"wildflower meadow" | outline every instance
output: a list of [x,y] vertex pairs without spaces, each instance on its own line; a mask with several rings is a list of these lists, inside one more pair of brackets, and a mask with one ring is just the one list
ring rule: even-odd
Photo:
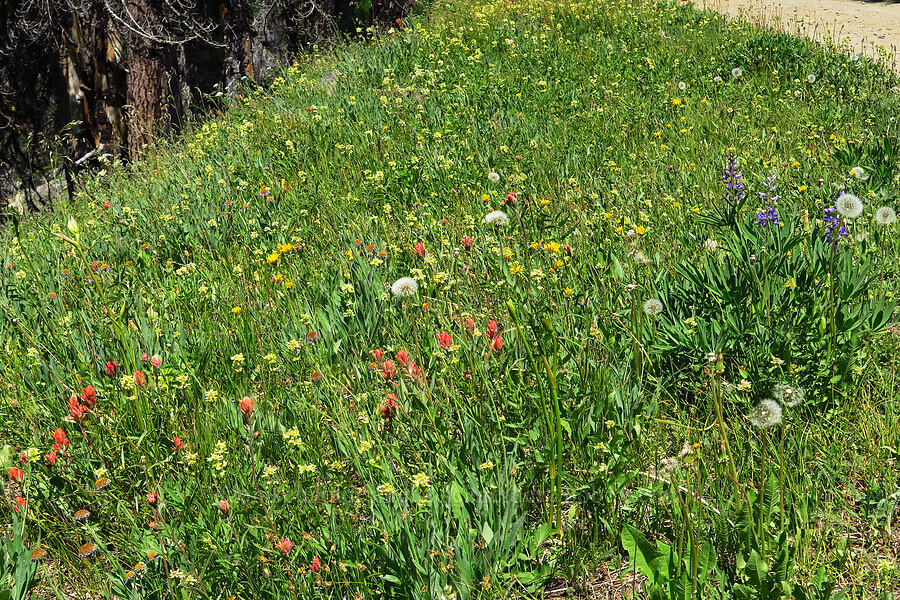
[[0,600],[33,598],[134,599],[466,598],[892,599],[900,588],[900,545],[895,518],[900,495],[898,276],[900,187],[900,77],[875,62],[673,2],[558,0],[438,0],[391,27],[299,58],[266,88],[245,89],[222,113],[206,115],[181,141],[159,140],[140,163],[116,163],[82,182],[75,202],[29,218],[11,214],[0,241],[0,477]]

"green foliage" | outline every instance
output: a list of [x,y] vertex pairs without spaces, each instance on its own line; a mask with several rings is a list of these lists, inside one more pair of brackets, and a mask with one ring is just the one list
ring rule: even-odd
[[[768,389],[780,380],[795,379],[819,400],[828,400],[827,390],[846,390],[853,380],[853,371],[866,357],[864,349],[869,340],[896,323],[896,302],[869,293],[879,284],[870,256],[838,251],[825,241],[821,228],[802,226],[797,215],[782,211],[781,226],[761,227],[748,220],[718,232],[716,251],[709,251],[698,261],[685,257],[674,266],[675,276],[660,283],[660,297],[668,309],[658,322],[658,341],[654,348],[666,358],[665,367],[677,371],[702,362],[706,353],[722,351],[728,358],[727,376],[732,380],[749,379]],[[775,357],[795,367],[782,368],[772,362]]]
[[[377,37],[300,59],[264,90],[253,90],[178,143],[159,143],[140,164],[115,165],[82,186],[76,203],[11,227],[0,241],[0,462],[6,472],[6,507],[24,501],[27,544],[41,543],[52,553],[38,570],[43,591],[92,590],[106,598],[501,598],[540,595],[565,583],[572,595],[590,595],[597,572],[629,566],[645,573],[656,598],[827,597],[843,588],[851,598],[897,588],[897,574],[887,557],[899,479],[896,401],[900,336],[896,336],[897,225],[874,221],[876,208],[896,205],[896,139],[885,124],[900,108],[893,77],[868,60],[854,61],[854,86],[835,67],[848,59],[674,3],[533,0],[442,2]],[[865,205],[836,249],[819,221],[842,188]],[[747,197],[731,204],[722,197],[722,159],[730,153],[746,173]],[[763,175],[778,174],[780,226],[758,227]],[[783,67],[751,57],[775,45]],[[818,65],[815,82],[784,73],[803,73]],[[781,396],[750,410],[777,388]]]
[[0,537],[0,600],[26,600],[36,584],[35,576],[37,569],[37,561],[32,559],[24,539],[24,522],[13,516],[11,526],[11,535]]
[[691,566],[689,557],[680,558],[672,547],[660,541],[654,544],[632,526],[625,524],[622,530],[621,539],[623,547],[628,553],[632,565],[647,577],[646,591],[650,600],[687,600],[691,598],[702,598],[707,581],[716,566],[715,552],[708,542],[704,542],[697,556],[696,575],[695,580],[691,580]]

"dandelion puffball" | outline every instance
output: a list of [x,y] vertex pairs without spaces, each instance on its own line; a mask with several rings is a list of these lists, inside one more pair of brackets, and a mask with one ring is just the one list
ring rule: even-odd
[[835,207],[840,215],[846,218],[853,219],[859,217],[863,211],[863,203],[856,195],[844,193],[837,200]]
[[418,290],[418,283],[410,277],[401,277],[392,284],[391,291],[394,296],[403,297],[409,297],[415,295]]
[[778,383],[772,392],[776,399],[787,407],[792,408],[803,403],[805,399],[805,392],[801,387],[785,383]]
[[875,221],[880,225],[887,226],[896,222],[897,216],[895,211],[892,207],[884,206],[878,209],[875,214]]
[[815,83],[816,79],[816,77],[814,74],[810,74],[808,75],[807,76],[807,81],[810,85],[811,84]]
[[742,69],[737,67],[736,66],[733,70],[732,68],[731,74],[734,79],[738,79],[742,77],[743,73]]
[[663,309],[663,305],[661,301],[654,298],[650,298],[644,303],[643,308],[644,312],[649,316],[655,316],[661,313]]
[[858,180],[865,181],[869,179],[869,175],[863,167],[857,166],[850,170],[850,174]]
[[502,211],[497,210],[493,211],[485,216],[484,221],[487,224],[497,226],[503,226],[507,224],[509,219],[506,213]]
[[498,183],[500,179],[500,175],[494,171],[490,171],[487,176],[490,181],[494,183]]
[[764,399],[752,410],[749,416],[750,421],[755,427],[762,428],[767,428],[781,423],[782,419],[782,409],[780,404],[774,400],[770,399]]

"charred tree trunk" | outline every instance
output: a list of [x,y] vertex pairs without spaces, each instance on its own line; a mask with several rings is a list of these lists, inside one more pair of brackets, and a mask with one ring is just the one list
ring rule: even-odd
[[234,92],[236,86],[243,77],[253,77],[251,57],[253,41],[251,23],[251,8],[247,0],[226,0],[222,6],[224,21],[226,56],[224,68],[224,75],[225,89],[230,93]]
[[[128,146],[131,157],[136,158],[142,154],[144,146],[152,141],[154,137],[167,133],[170,121],[167,109],[169,88],[169,81],[167,65],[171,49],[144,35],[132,32],[130,36],[128,50],[129,55],[127,81],[128,125]],[[157,0],[134,0],[131,9],[150,25],[159,22],[160,7]]]

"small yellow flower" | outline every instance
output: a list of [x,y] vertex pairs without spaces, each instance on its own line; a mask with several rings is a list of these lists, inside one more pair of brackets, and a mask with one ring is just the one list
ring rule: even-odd
[[481,464],[480,467],[483,470],[487,470],[491,469],[495,466],[493,462],[492,461],[488,461]]
[[271,253],[271,254],[267,256],[267,262],[271,264],[272,263],[274,263],[278,261],[280,255],[277,253]]
[[427,474],[421,472],[412,476],[412,481],[413,485],[419,488],[426,488],[430,485],[431,479]]
[[237,314],[241,312],[241,308],[240,306],[236,306],[232,308],[232,313]]

